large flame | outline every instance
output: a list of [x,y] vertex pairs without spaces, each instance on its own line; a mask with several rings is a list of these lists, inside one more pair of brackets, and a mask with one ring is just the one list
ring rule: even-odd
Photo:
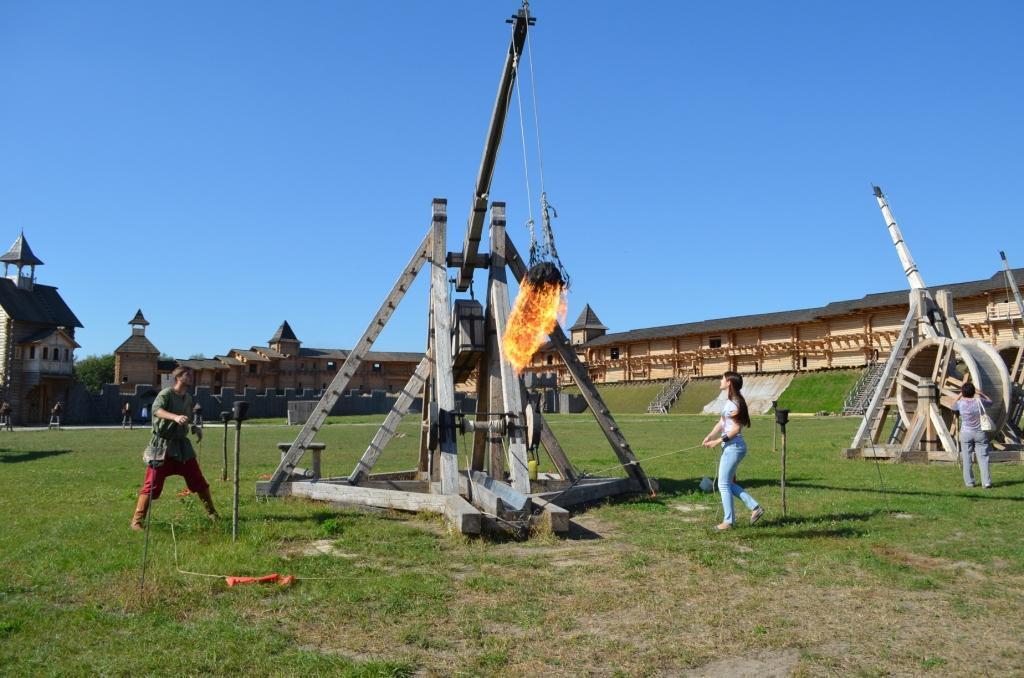
[[503,338],[503,353],[518,373],[529,363],[536,352],[545,342],[559,320],[564,320],[566,311],[565,288],[562,284],[555,282],[544,282],[534,285],[524,278],[511,312]]

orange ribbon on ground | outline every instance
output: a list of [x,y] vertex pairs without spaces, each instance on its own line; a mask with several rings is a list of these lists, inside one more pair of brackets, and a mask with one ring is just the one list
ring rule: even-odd
[[291,575],[282,576],[276,573],[274,573],[261,577],[228,576],[224,578],[229,588],[240,584],[263,583],[276,583],[280,586],[288,586],[295,582],[295,577]]

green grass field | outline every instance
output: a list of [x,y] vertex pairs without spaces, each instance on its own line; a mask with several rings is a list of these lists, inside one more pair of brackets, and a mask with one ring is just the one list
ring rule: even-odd
[[687,383],[676,402],[673,406],[671,412],[678,414],[700,414],[705,406],[719,395],[719,379],[710,379],[694,380]]
[[[719,497],[698,491],[700,477],[715,475],[717,451],[691,448],[713,424],[713,417],[621,415],[617,418],[639,458],[651,458],[644,467],[661,482],[660,495],[599,505],[575,516],[570,539],[541,534],[528,541],[451,535],[437,519],[394,513],[364,513],[293,499],[256,500],[253,483],[276,466],[278,441],[291,440],[297,428],[252,425],[244,430],[240,540],[232,544],[229,519],[210,525],[194,497],[176,497],[182,480],[171,478],[155,508],[145,592],[138,587],[144,537],[127,529],[143,470],[140,458],[146,431],[95,430],[3,433],[0,439],[0,559],[5,575],[0,588],[0,673],[7,675],[557,675],[672,675],[694,668],[710,674],[884,675],[1019,674],[1024,670],[1024,543],[1022,539],[1024,466],[997,465],[993,490],[963,489],[956,466],[892,465],[840,459],[858,421],[838,418],[799,418],[789,424],[788,516],[783,517],[771,423],[759,416],[747,436],[751,452],[740,468],[739,480],[768,510],[767,516],[752,528],[739,506],[740,526],[725,535],[710,532],[720,518]],[[611,467],[615,460],[589,415],[553,416],[549,422],[580,470]],[[381,418],[364,416],[325,427],[318,439],[326,443],[325,472],[348,474]],[[213,427],[202,451],[202,463],[224,517],[230,516],[230,483],[220,482],[220,437]],[[222,578],[180,573],[176,568],[172,524],[180,569],[201,574],[261,575],[274,572],[305,577],[289,588],[267,585],[227,588]],[[409,421],[386,453],[379,471],[412,467],[418,422]]]
[[[607,385],[598,386],[599,393],[607,406],[613,412],[621,414],[645,414],[649,405],[654,399],[665,387],[665,381],[651,384],[643,383],[611,386]],[[578,394],[580,391],[576,386],[564,387],[565,392]]]
[[812,413],[823,411],[838,413],[842,411],[845,398],[863,374],[863,370],[833,370],[833,371],[809,373],[796,375],[792,382],[779,398],[779,407],[802,413]]

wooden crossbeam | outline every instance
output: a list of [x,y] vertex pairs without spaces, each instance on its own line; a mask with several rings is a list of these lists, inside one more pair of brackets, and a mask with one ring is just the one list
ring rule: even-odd
[[[359,340],[351,351],[298,434],[269,481],[272,488],[276,488],[287,479],[323,424],[334,405],[339,399],[367,353],[405,295],[429,255],[433,225],[417,249]],[[443,206],[447,201],[434,199],[435,210],[439,203]]]

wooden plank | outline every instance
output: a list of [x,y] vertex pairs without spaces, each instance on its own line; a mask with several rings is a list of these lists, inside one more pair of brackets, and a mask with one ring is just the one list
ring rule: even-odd
[[371,479],[365,479],[358,486],[375,489],[386,489],[410,492],[428,493],[430,489],[430,484],[428,480],[408,479],[383,480]]
[[370,473],[366,480],[423,480],[427,478],[421,477],[421,472],[416,469],[412,470],[389,472]]
[[585,479],[570,489],[562,491],[530,495],[531,500],[538,498],[547,500],[563,508],[568,508],[576,505],[595,502],[608,497],[646,492],[646,486],[639,484],[634,478],[626,478],[604,479]]
[[462,534],[475,535],[480,534],[482,525],[482,514],[468,502],[459,495],[441,495],[445,502],[445,509],[444,514],[452,528]]
[[955,457],[959,453],[959,449],[939,411],[939,408],[933,403],[929,403],[929,414],[932,424],[936,431],[942,444],[944,450]]
[[[455,408],[448,285],[446,222],[445,204],[435,201],[432,226],[431,291],[433,329],[432,338],[434,369],[432,373],[438,408],[451,413]],[[458,455],[457,441],[453,433],[446,434],[442,431],[439,436],[440,462],[440,480],[444,495],[458,495]]]
[[[488,400],[477,408],[492,412],[504,412],[504,405],[501,385],[502,381],[501,363],[494,320],[494,307],[489,300],[485,311],[487,374],[481,374],[482,379],[486,377],[488,384]],[[500,479],[506,477],[505,471],[506,467],[504,441],[502,436],[488,432],[486,438],[487,469],[492,477]],[[488,300],[492,299],[491,290],[494,284],[489,275],[487,294]],[[492,228],[492,251],[494,233]]]
[[417,492],[411,492],[358,486],[325,484],[310,482],[292,482],[291,496],[362,506],[367,506],[416,512],[423,511],[443,514],[447,506],[444,496]]
[[[656,491],[656,487],[643,470],[628,443],[597,390],[591,381],[586,368],[579,359],[560,326],[556,323],[555,327],[549,337],[553,345],[588,404],[592,413],[617,457],[630,477],[652,492]],[[520,282],[528,270],[510,239],[506,234],[503,266],[506,260],[515,278]]]
[[570,528],[570,519],[571,515],[568,510],[539,497],[536,497],[531,500],[537,508],[542,510],[538,515],[539,522],[549,528],[551,532],[557,535],[564,535],[568,533]]
[[471,483],[474,500],[478,493],[491,495],[500,500],[512,511],[521,511],[528,510],[529,499],[509,485],[493,478],[483,472],[472,471],[468,474]]
[[511,484],[518,491],[527,495],[530,491],[527,451],[524,430],[524,405],[521,399],[520,380],[513,367],[504,356],[503,338],[510,310],[509,295],[505,267],[505,244],[508,240],[507,236],[503,237],[505,228],[505,203],[496,202],[492,204],[491,231],[492,245],[490,279],[490,302],[494,320],[498,349],[500,356],[501,390],[505,412],[515,415],[518,426],[510,427],[508,457]]
[[433,229],[431,227],[359,340],[349,354],[297,436],[272,476],[270,483],[279,484],[285,480],[293,467],[301,458],[326,419],[329,412],[341,396],[363,359],[405,295],[428,256],[430,241]]
[[886,400],[892,396],[901,359],[917,323],[917,297],[911,293],[909,300],[909,308],[898,337],[893,345],[879,381],[851,444],[851,448],[862,448],[869,444],[869,441],[878,442],[886,420],[883,410]]
[[[489,374],[490,362],[490,353],[493,349],[493,339],[491,338],[492,324],[488,322],[487,308],[485,311],[484,329],[485,335],[484,339],[485,347],[478,364],[478,374],[476,396],[476,409],[478,413],[475,417],[475,422],[485,423],[490,416],[480,413],[489,411],[490,393],[490,378]],[[489,436],[487,431],[479,429],[474,432],[470,466],[470,470],[482,471],[485,467],[489,442],[488,441]]]
[[430,370],[430,362],[425,355],[399,395],[384,421],[349,477],[351,485],[357,484],[368,476],[384,449],[395,435],[403,417],[407,414],[416,397],[420,395]]

